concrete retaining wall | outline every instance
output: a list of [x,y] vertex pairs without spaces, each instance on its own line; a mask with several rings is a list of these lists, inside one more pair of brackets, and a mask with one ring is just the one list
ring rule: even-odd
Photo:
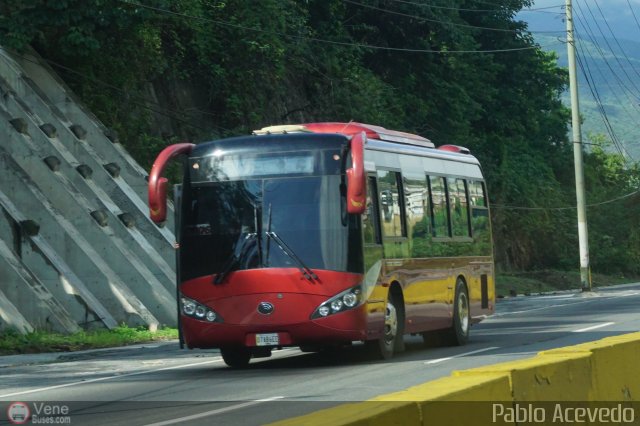
[[[607,408],[634,410],[628,403],[640,401],[640,333],[632,333],[574,346],[541,352],[533,358],[455,372],[450,376],[360,403],[348,404],[271,424],[281,426],[308,425],[381,425],[449,425],[562,424],[557,415],[575,416],[576,412],[572,410],[558,412],[556,407],[562,407],[562,401],[568,404],[598,402],[591,410],[610,402]],[[640,424],[640,415],[636,403],[633,424]],[[545,416],[545,422],[537,422],[530,416]],[[601,419],[585,424],[602,424]],[[505,415],[511,409],[514,416]],[[521,418],[515,418],[519,409]],[[565,417],[564,422],[572,419]]]
[[[85,139],[89,141],[100,158],[107,163],[119,164],[121,177],[142,200],[146,199],[147,189],[145,178],[148,174],[124,149],[120,143],[118,135],[105,127],[91,112],[86,109],[75,95],[57,75],[53,69],[35,53],[32,51],[12,56],[16,63],[22,70],[25,81],[38,97],[37,101],[46,105],[48,109],[71,124],[80,125],[87,133]],[[170,210],[167,224],[169,228],[173,229],[173,216]]]
[[[132,291],[110,264],[120,258],[104,257],[106,247],[95,246],[96,241],[89,241],[75,224],[61,214],[49,201],[46,195],[38,189],[25,172],[5,153],[0,150],[0,178],[4,191],[12,195],[12,201],[20,212],[29,212],[29,218],[38,225],[38,232],[56,251],[64,256],[68,264],[76,274],[97,296],[119,322],[134,325],[146,325],[155,327],[160,323],[150,310]],[[90,225],[99,228],[98,224],[86,225],[88,230]],[[83,213],[90,218],[89,213],[81,211],[77,214]],[[82,221],[79,215],[72,219]],[[155,294],[150,294],[146,297],[153,298]],[[22,297],[17,289],[16,296]],[[164,309],[168,312],[170,308],[168,306]],[[38,315],[35,310],[32,315]]]
[[[68,333],[79,331],[79,327],[65,308],[34,275],[29,272],[4,242],[0,241],[0,266],[6,273],[3,278],[4,282],[2,294],[0,296],[3,300],[2,305],[6,307],[6,312],[0,313],[3,319],[14,325],[18,331],[27,332],[34,328],[49,329],[59,332]],[[19,315],[14,316],[16,310]]]
[[162,324],[175,326],[176,318],[173,213],[169,214],[167,226],[158,228],[149,218],[146,197],[146,173],[119,144],[117,137],[80,105],[75,97],[45,62],[34,53],[11,53],[0,47],[0,242],[0,329],[11,328],[24,333],[38,328],[66,332],[97,327],[113,328],[119,323],[154,328]]
[[[52,296],[63,304],[77,323],[84,328],[90,328],[102,326],[109,328],[117,327],[117,322],[104,306],[85,285],[58,253],[39,233],[39,225],[27,219],[6,195],[0,190],[0,210],[5,220],[0,221],[0,241],[10,241],[12,246],[3,257],[17,259],[13,262],[19,262],[22,268],[32,272],[37,278],[50,292]],[[0,267],[3,274],[2,288],[10,289],[9,294],[16,294],[11,300],[16,300],[24,289],[16,284],[11,285],[9,281],[17,279],[15,268]],[[34,330],[31,325],[17,327],[14,320],[2,320],[10,327],[26,332]],[[16,314],[7,312],[6,317],[13,318]],[[7,303],[11,303],[9,297],[5,295]],[[36,313],[35,317],[37,322],[39,316]]]

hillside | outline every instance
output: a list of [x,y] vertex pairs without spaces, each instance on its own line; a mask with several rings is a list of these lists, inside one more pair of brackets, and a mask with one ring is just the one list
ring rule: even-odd
[[[640,16],[640,3],[636,0],[576,0],[573,2],[579,67],[578,74],[581,113],[584,119],[583,128],[585,137],[591,133],[604,134],[610,140],[610,127],[614,135],[624,146],[634,161],[640,161],[640,128],[636,125],[640,120],[640,28],[637,20]],[[557,42],[564,39],[564,9],[559,7],[559,2],[550,0],[536,0],[532,11],[523,11],[518,14],[518,18],[526,22],[530,30],[534,32],[535,40],[546,49],[557,53],[559,66],[567,68],[567,54],[566,45]],[[569,106],[569,95],[565,92],[562,96],[563,102]],[[545,31],[558,31],[547,35]],[[604,110],[608,123],[603,116]]]
[[[640,161],[640,128],[637,124],[640,120],[640,52],[640,43],[627,40],[619,40],[620,46],[625,50],[623,55],[613,39],[602,39],[584,40],[580,39],[578,44],[579,64],[579,94],[581,114],[584,118],[583,133],[586,138],[590,133],[610,135],[602,111],[604,111],[615,136],[620,140],[634,161]],[[557,54],[559,67],[567,67],[567,51],[563,46],[557,46],[552,50]],[[543,46],[552,45],[556,38],[547,36],[537,36],[536,41]],[[563,92],[562,99],[566,105],[570,105],[569,92]],[[607,47],[615,47],[613,51]]]
[[[222,136],[241,135],[266,125],[315,121],[361,121],[428,137],[437,145],[452,143],[467,146],[482,162],[491,200],[496,263],[501,269],[574,268],[578,266],[574,184],[571,144],[566,136],[570,113],[560,100],[568,77],[549,53],[538,50],[515,15],[528,1],[482,2],[467,0],[414,1],[410,2],[362,0],[266,0],[259,2],[241,2],[174,0],[93,0],[68,2],[63,6],[43,0],[23,2],[0,3],[0,43],[18,54],[28,45],[33,46],[102,122],[118,131],[119,139],[139,162],[148,168],[162,147],[180,140],[205,141]],[[590,209],[590,237],[595,248],[591,258],[594,272],[639,272],[640,234],[640,205],[631,198],[621,198],[616,203]],[[637,190],[638,171],[625,168],[618,158],[596,147],[585,157],[589,203],[607,202]],[[606,104],[614,106],[616,101],[607,95]],[[611,110],[612,117],[623,113]]]

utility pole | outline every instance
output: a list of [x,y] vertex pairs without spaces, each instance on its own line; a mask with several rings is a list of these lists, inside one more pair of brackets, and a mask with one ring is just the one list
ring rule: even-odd
[[572,117],[572,134],[576,188],[580,264],[581,287],[583,291],[592,291],[592,286],[589,259],[588,234],[586,211],[584,175],[583,166],[583,156],[577,79],[576,68],[576,60],[574,32],[572,13],[572,0],[566,0],[566,16],[567,38],[568,60],[570,83],[570,90]]

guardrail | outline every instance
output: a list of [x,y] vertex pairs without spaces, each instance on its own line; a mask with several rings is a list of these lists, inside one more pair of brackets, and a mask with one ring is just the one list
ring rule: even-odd
[[493,425],[582,423],[587,424],[638,424],[640,420],[640,360],[640,332],[542,352],[532,358],[454,372],[450,376],[362,402],[346,404],[271,424],[271,426],[316,425],[368,425]]

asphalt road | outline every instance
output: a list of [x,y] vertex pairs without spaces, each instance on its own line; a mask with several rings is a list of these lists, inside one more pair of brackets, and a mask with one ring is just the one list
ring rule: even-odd
[[509,298],[498,300],[497,313],[472,329],[470,343],[462,347],[425,348],[420,337],[406,336],[407,350],[388,361],[371,361],[360,347],[356,346],[334,355],[302,353],[294,349],[277,350],[271,358],[253,360],[247,370],[232,370],[227,368],[216,351],[180,350],[175,343],[169,343],[41,357],[39,363],[7,362],[0,357],[0,423],[9,424],[5,412],[10,403],[21,400],[30,406],[32,416],[37,410],[42,417],[47,409],[57,411],[56,420],[63,423],[64,407],[68,408],[68,419],[72,425],[159,425],[179,424],[258,425],[350,401],[361,401],[449,375],[452,371],[530,357],[542,350],[571,345],[640,330],[640,284],[601,288],[592,295],[572,292],[552,295]]

